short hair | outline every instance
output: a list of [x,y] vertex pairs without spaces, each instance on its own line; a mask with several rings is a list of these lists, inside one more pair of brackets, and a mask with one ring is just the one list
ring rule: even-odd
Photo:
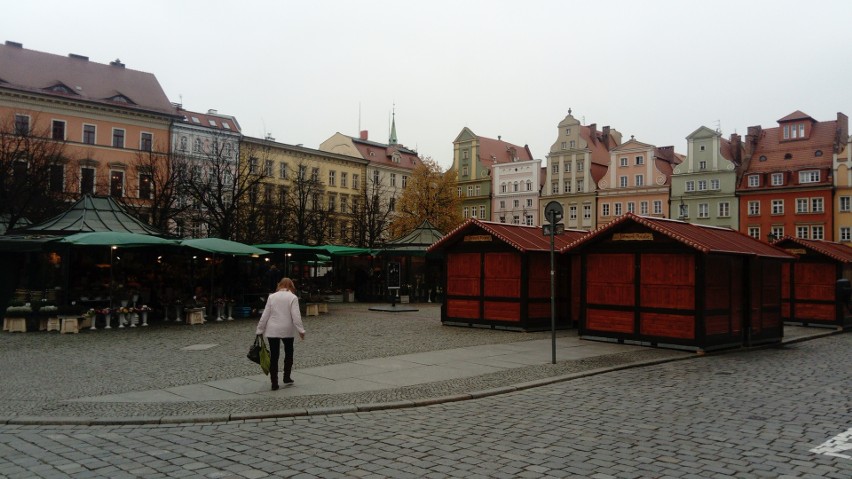
[[289,277],[284,277],[278,282],[277,286],[277,290],[287,289],[291,292],[295,293],[295,286],[293,281]]

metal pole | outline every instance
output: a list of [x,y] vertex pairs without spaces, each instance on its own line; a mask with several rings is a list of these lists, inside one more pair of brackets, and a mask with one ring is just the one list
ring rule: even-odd
[[552,364],[556,364],[556,333],[555,318],[556,314],[555,301],[555,280],[554,241],[556,224],[555,212],[551,211],[549,221],[551,225],[550,236],[550,277],[551,299],[551,317],[552,349]]

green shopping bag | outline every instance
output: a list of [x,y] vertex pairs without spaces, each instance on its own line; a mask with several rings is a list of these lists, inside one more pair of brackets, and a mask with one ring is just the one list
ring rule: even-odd
[[264,373],[265,374],[269,374],[270,366],[271,362],[270,353],[267,347],[265,340],[261,339],[260,361],[259,363]]

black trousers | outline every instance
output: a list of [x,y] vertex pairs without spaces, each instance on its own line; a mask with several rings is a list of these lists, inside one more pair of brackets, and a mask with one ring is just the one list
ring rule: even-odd
[[292,361],[294,352],[294,337],[284,338],[279,338],[269,337],[268,339],[270,351],[270,370],[277,372],[279,370],[278,365],[280,354],[280,344],[283,343],[285,355],[285,362]]

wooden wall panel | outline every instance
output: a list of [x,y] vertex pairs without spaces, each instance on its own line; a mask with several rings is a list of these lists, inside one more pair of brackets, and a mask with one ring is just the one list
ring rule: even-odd
[[797,302],[796,305],[796,318],[791,318],[798,321],[809,320],[835,322],[837,321],[837,317],[836,306],[833,304],[812,304]]
[[447,318],[452,319],[460,318],[467,319],[479,319],[479,301],[471,300],[447,299]]
[[634,264],[634,254],[588,254],[587,259],[587,303],[608,305],[631,306],[635,305]]
[[705,309],[709,310],[718,309],[729,309],[731,305],[730,291],[731,271],[731,257],[709,257],[705,263]]
[[799,263],[795,265],[795,299],[807,299],[826,300],[833,301],[835,297],[836,265],[829,263]]
[[550,261],[549,254],[528,253],[528,270],[529,274],[528,283],[529,298],[550,298]]
[[611,332],[626,333],[630,334],[634,333],[634,313],[631,311],[618,311],[594,309],[587,309],[586,316],[586,329],[591,330],[607,332]]
[[520,302],[502,302],[484,301],[484,319],[489,320],[518,322],[521,320],[520,309]]
[[694,256],[690,254],[648,254],[643,255],[641,259],[641,295],[640,304],[644,307],[687,309],[695,309],[695,271]]
[[518,298],[521,292],[521,256],[513,252],[495,253],[497,252],[490,252],[485,254],[485,261],[484,296],[492,296]]
[[[551,318],[551,306],[549,302],[547,303],[528,303],[528,319]],[[557,321],[559,320],[557,316]]]
[[695,325],[693,316],[652,313],[647,312],[640,314],[640,331],[642,335],[682,339],[695,339],[694,331]]
[[476,296],[480,294],[480,280],[481,270],[480,259],[481,257],[479,253],[451,253],[447,255],[447,296],[457,295]]
[[724,315],[705,316],[705,333],[707,336],[718,335],[725,335],[730,334],[729,317]]

